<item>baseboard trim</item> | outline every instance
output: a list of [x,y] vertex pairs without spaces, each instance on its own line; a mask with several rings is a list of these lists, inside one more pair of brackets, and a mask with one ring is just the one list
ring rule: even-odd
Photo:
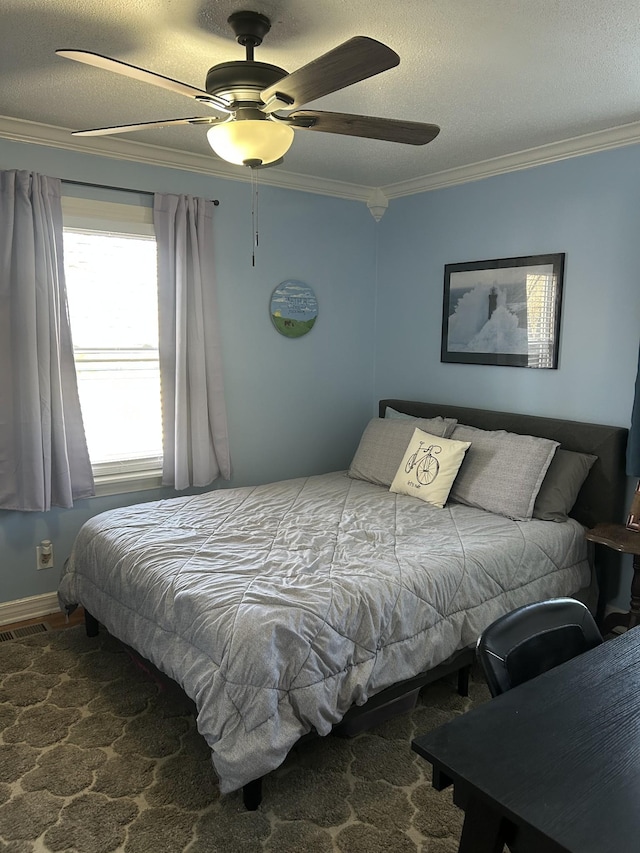
[[0,603],[0,625],[10,624],[21,621],[41,617],[60,610],[56,592],[41,595]]

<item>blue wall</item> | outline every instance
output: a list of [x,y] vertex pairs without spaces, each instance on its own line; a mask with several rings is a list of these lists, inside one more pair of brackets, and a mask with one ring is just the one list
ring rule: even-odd
[[[36,146],[0,140],[0,169],[28,169],[57,177],[149,190],[193,194],[221,200],[215,214],[215,242],[218,294],[234,486],[346,468],[373,407],[375,239],[377,226],[364,203],[263,186],[259,190],[260,245],[253,268],[251,262],[251,184]],[[169,490],[81,500],[73,509],[39,513],[0,512],[0,603],[55,591],[61,567],[79,527],[88,517],[111,507],[176,494]],[[298,279],[314,287],[319,304],[319,317],[311,333],[294,341],[278,334],[269,318],[271,291],[285,279]],[[53,540],[56,566],[52,571],[36,571],[35,545],[44,537]],[[123,202],[123,194],[103,196]]]
[[[637,360],[640,323],[640,146],[603,152],[393,201],[377,226],[364,204],[264,186],[260,191],[260,247],[255,268],[251,267],[250,184],[0,140],[0,168],[23,168],[80,180],[220,198],[215,219],[219,301],[234,479],[238,485],[346,467],[377,398],[389,396],[424,399],[623,425],[629,425]],[[446,263],[554,252],[566,252],[559,369],[554,371],[440,364],[443,270]],[[0,513],[0,602],[55,590],[58,572],[35,572],[35,544],[44,537],[53,539],[59,568],[81,523],[90,515],[116,505],[154,498],[168,491],[86,500],[72,510],[38,514]],[[294,342],[278,335],[270,323],[267,306],[274,286],[291,277],[315,287],[321,312],[312,333]],[[613,602],[625,607],[628,596],[628,565]]]
[[[630,424],[640,331],[640,145],[585,156],[394,201],[380,224],[376,339],[375,396],[422,399],[625,426]],[[531,370],[508,367],[440,363],[444,264],[557,252],[566,252],[558,370]],[[616,603],[626,608],[629,600],[628,570],[619,587]]]

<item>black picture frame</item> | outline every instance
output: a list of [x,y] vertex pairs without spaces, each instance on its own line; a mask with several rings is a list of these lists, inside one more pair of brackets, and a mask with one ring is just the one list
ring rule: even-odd
[[441,362],[551,369],[557,369],[565,256],[564,252],[489,260],[446,264],[444,270],[444,287]]

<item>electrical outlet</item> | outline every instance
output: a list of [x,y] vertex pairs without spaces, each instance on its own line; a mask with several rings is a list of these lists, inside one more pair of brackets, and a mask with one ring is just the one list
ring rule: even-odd
[[53,545],[50,540],[42,540],[38,546],[36,546],[37,558],[37,570],[50,569],[54,567]]

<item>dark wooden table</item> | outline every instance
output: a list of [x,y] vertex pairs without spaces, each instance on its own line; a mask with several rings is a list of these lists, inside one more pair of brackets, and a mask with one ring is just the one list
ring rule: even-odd
[[627,853],[640,850],[640,628],[635,628],[413,740],[412,748],[433,765],[433,786],[439,789],[454,784],[454,802],[466,811],[459,853],[502,853],[504,842],[516,853]]
[[640,624],[640,532],[630,530],[621,524],[608,523],[600,524],[586,532],[587,540],[610,548],[618,552],[633,555],[633,575],[631,587],[630,609],[628,613],[610,613],[604,620],[601,626],[602,635],[605,636],[617,627],[631,628]]

